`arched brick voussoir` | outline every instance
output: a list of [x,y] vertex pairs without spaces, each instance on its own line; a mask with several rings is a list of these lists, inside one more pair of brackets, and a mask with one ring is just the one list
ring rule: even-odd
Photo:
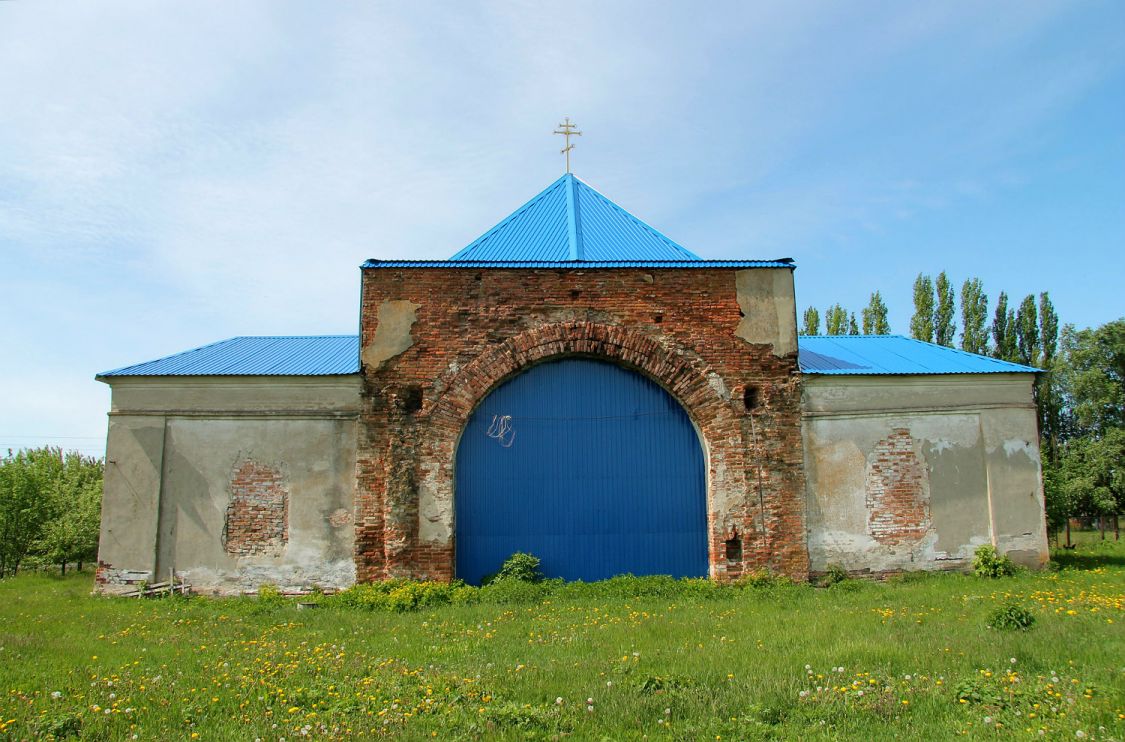
[[465,366],[451,369],[434,384],[440,395],[422,415],[430,422],[432,452],[439,458],[440,477],[432,462],[429,471],[422,473],[437,497],[452,497],[452,467],[458,439],[473,410],[498,385],[534,364],[556,358],[579,355],[599,358],[635,369],[662,385],[683,407],[702,435],[708,463],[708,512],[714,529],[724,527],[725,516],[739,495],[746,492],[743,442],[740,426],[725,382],[696,353],[676,345],[665,336],[653,336],[630,328],[586,322],[566,322],[538,326],[490,347]]

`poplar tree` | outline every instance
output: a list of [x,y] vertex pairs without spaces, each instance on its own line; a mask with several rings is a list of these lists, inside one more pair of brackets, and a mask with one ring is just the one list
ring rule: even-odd
[[1026,365],[1036,365],[1039,360],[1039,324],[1036,303],[1034,295],[1028,295],[1022,301],[1016,314],[1015,331],[1015,342],[1019,361]]
[[1053,362],[1057,349],[1059,328],[1057,315],[1047,292],[1042,292],[1039,296],[1039,317],[1041,356],[1041,360],[1045,368],[1049,368]]
[[952,348],[955,335],[956,327],[954,321],[955,309],[954,290],[944,271],[938,275],[936,283],[937,305],[934,314],[934,343]]
[[993,356],[1001,360],[1014,361],[1017,356],[1015,338],[1015,321],[1014,312],[1008,308],[1006,292],[1000,292],[997,303],[991,328],[993,340]]
[[890,334],[891,330],[888,319],[888,309],[882,299],[880,292],[877,291],[871,294],[868,306],[862,310],[863,335],[881,335]]
[[1044,370],[1037,380],[1036,391],[1040,435],[1042,442],[1041,446],[1046,459],[1053,463],[1057,463],[1061,429],[1062,403],[1055,366],[1055,359],[1058,343],[1058,318],[1047,292],[1042,292],[1039,296],[1039,329],[1040,365]]
[[815,335],[819,334],[820,320],[820,315],[818,310],[814,306],[809,306],[805,311],[803,315],[803,325],[800,334],[805,335]]
[[856,320],[855,314],[851,313],[848,324],[848,335],[859,335],[860,333],[859,327]]
[[910,323],[911,336],[918,340],[929,342],[933,341],[934,329],[934,286],[930,277],[919,274],[915,281],[913,290],[915,311]]
[[977,277],[965,281],[961,290],[962,331],[961,344],[961,349],[971,353],[986,354],[988,347],[987,312],[988,299],[981,282]]
[[848,313],[840,304],[836,304],[829,307],[826,311],[825,321],[826,323],[826,334],[831,335],[843,335],[848,333]]

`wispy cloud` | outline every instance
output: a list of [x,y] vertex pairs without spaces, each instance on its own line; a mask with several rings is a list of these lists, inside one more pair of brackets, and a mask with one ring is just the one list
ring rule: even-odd
[[[1044,174],[1066,157],[1080,172],[1091,155],[1052,145],[1092,96],[1122,89],[1121,8],[1056,3],[796,5],[576,2],[563,8],[532,2],[445,5],[275,2],[0,3],[0,247],[7,270],[0,276],[3,310],[21,322],[0,330],[0,342],[18,350],[0,363],[6,383],[49,377],[75,405],[0,403],[0,417],[19,430],[66,429],[85,435],[102,430],[105,395],[92,372],[243,332],[351,332],[357,323],[358,263],[368,257],[447,257],[553,179],[562,165],[549,132],[563,114],[572,114],[587,134],[578,143],[577,174],[679,241],[710,257],[793,255],[802,260],[801,291],[821,297],[861,257],[888,244],[912,243],[935,223],[1042,188]],[[911,274],[920,268],[910,255],[882,255],[885,275]],[[865,287],[871,278],[855,274],[847,284]]]

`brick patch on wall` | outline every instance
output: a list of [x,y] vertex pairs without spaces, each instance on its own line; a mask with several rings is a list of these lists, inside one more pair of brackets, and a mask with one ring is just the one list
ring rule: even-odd
[[227,508],[222,542],[227,553],[236,556],[280,556],[288,541],[288,515],[289,493],[282,474],[278,468],[245,459],[237,464],[232,472],[229,487],[231,500]]
[[417,307],[407,348],[374,368],[364,367],[363,404],[357,442],[355,521],[356,576],[361,581],[401,577],[448,580],[454,578],[454,463],[459,436],[475,406],[501,383],[538,362],[576,355],[600,358],[630,368],[656,381],[679,401],[706,441],[708,476],[707,506],[710,574],[728,580],[750,570],[767,569],[801,579],[807,578],[799,377],[795,353],[778,357],[769,344],[750,344],[733,334],[742,317],[736,293],[736,271],[723,269],[663,270],[367,269],[363,277],[361,344],[373,344],[383,303],[408,301]]
[[914,442],[908,429],[896,428],[889,437],[877,443],[869,461],[865,485],[869,533],[877,541],[886,545],[906,545],[915,543],[924,537],[930,526],[930,516],[928,496],[925,486],[925,467],[914,450]]

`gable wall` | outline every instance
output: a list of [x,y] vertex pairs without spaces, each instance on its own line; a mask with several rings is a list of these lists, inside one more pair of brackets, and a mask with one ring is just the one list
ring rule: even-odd
[[128,377],[113,378],[97,585],[102,592],[120,592],[137,582],[166,581],[172,571],[199,592],[233,593],[272,583],[283,588],[346,587],[354,582],[352,510],[354,486],[355,430],[359,399],[359,377],[354,375],[338,377]]
[[979,545],[992,544],[1027,566],[1041,567],[1048,558],[1039,457],[1036,414],[1032,396],[1033,374],[975,374],[931,376],[804,376],[803,417],[807,485],[810,568],[816,574],[834,563],[852,571],[881,573],[920,569],[965,568]]
[[[660,383],[681,402],[701,433],[708,461],[709,558],[713,577],[734,577],[748,569],[768,568],[800,578],[807,574],[803,497],[796,332],[791,269],[585,269],[378,269],[364,270],[361,333],[364,386],[357,448],[356,565],[358,580],[404,577],[447,579],[454,577],[453,466],[458,438],[474,406],[503,380],[540,361],[571,355],[596,356],[635,369]],[[744,405],[745,387],[754,386],[761,407],[749,415]],[[741,555],[728,560],[725,542],[739,539]]]

